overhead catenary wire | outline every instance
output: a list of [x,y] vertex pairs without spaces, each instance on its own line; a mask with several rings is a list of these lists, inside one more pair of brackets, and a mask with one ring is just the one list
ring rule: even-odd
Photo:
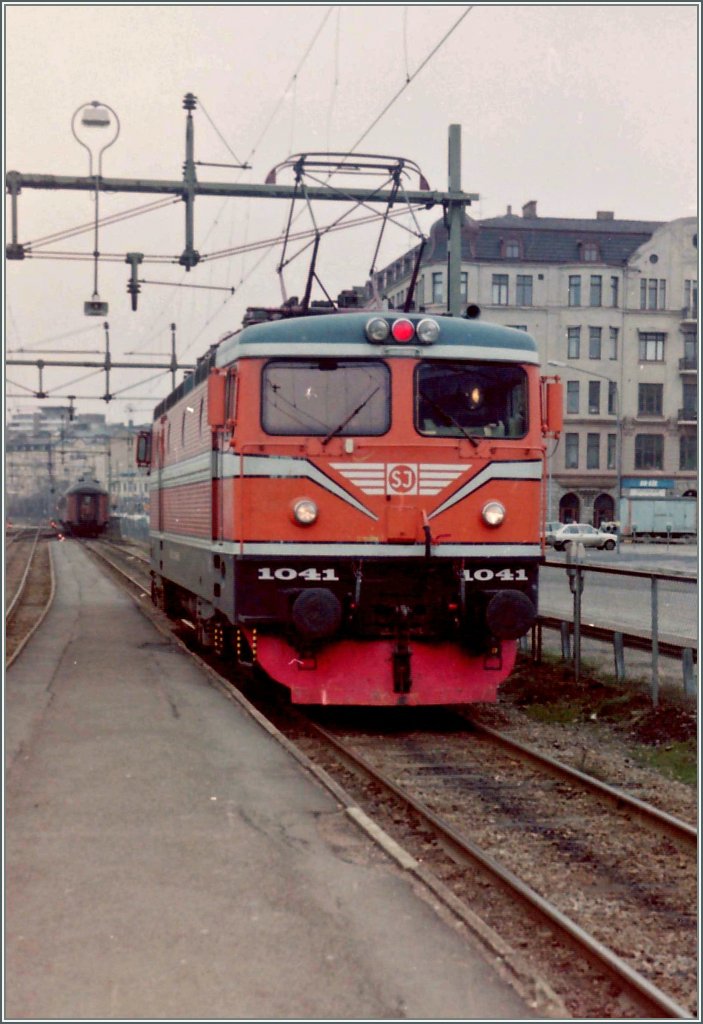
[[349,151],[351,155],[390,109],[405,90],[427,65],[444,44],[456,30],[469,13],[474,9],[474,5],[469,5],[448,31],[424,59],[414,72],[408,77],[401,87],[357,140]]
[[[157,200],[110,215],[100,218],[98,223],[100,227],[106,226],[136,217],[174,204],[180,201],[180,196],[169,196],[164,198]],[[67,239],[94,230],[95,222],[91,221],[44,236],[24,243],[26,249],[42,246]]]
[[198,96],[198,102],[199,108],[205,116],[225,147],[235,160],[240,167],[247,167],[248,165],[242,163],[242,162],[227,141],[222,133],[216,125],[204,105],[201,98]]
[[334,5],[329,7],[290,79],[284,90],[278,103],[272,112],[258,137],[255,142],[247,158],[246,163],[250,162],[260,143],[266,134],[270,126],[284,102],[290,88],[296,80],[299,73],[302,69],[314,45],[322,31],[334,8]]
[[[403,92],[427,65],[459,26],[464,19],[473,9],[473,4],[463,11],[461,15],[422,61],[416,70],[410,75],[407,71],[407,52],[406,56],[406,80],[404,84],[384,107],[371,124],[346,154],[351,155],[391,108]],[[327,183],[331,176],[331,171],[327,176]],[[384,224],[388,218],[384,216]],[[300,217],[302,210],[295,219]],[[418,221],[414,218],[416,225]]]
[[[383,213],[371,212],[348,223],[339,223],[339,219],[318,229],[306,229],[290,234],[289,240],[295,241],[313,237],[317,234],[323,234],[345,230],[355,227],[367,225],[383,218]],[[273,248],[281,242],[283,238],[282,233],[274,237],[254,242],[209,254],[201,258],[201,262],[217,259],[259,250],[263,248]],[[394,221],[407,213],[404,209],[391,212],[390,216]],[[413,230],[404,225],[400,225],[409,233],[414,234]],[[414,208],[422,209],[421,205]]]
[[87,326],[68,331],[39,340],[27,346],[22,346],[16,351],[35,351],[37,346],[50,344],[57,341],[94,331],[98,329],[103,330],[100,325],[94,323]]
[[47,395],[51,395],[58,387],[70,387],[85,380],[95,376],[100,373],[104,372],[104,367],[90,370],[89,372],[71,380],[62,382],[53,388],[45,388],[44,390]]

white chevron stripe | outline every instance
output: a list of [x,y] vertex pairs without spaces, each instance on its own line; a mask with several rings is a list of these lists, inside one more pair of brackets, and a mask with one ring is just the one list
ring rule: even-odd
[[431,513],[427,518],[432,519],[457,503],[471,493],[477,490],[491,480],[525,480],[540,481],[542,476],[542,463],[536,460],[525,462],[511,461],[491,463],[460,488]]

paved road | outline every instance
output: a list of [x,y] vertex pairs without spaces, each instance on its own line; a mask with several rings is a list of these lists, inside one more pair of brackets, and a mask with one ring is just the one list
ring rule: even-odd
[[[651,584],[649,580],[601,573],[586,573],[582,602],[582,614],[585,621],[613,628],[646,632],[651,630]],[[586,565],[603,565],[625,570],[629,569],[652,572],[697,574],[698,562],[697,550],[692,545],[673,545],[667,550],[665,545],[622,545],[621,553],[591,550],[586,552]],[[658,585],[659,629],[660,635],[696,640],[698,635],[698,585],[694,583],[659,581]],[[540,611],[545,615],[570,616],[573,602],[566,574],[566,554],[549,550],[548,561],[560,563],[564,568],[543,567],[540,572]]]

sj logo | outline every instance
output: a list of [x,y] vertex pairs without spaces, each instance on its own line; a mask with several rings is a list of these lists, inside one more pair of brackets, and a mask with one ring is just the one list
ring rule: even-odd
[[417,494],[418,490],[418,468],[416,464],[388,464],[387,468],[386,489],[388,494]]

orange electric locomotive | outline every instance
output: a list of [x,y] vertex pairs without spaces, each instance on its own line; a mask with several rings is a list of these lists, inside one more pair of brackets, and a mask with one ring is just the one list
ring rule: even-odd
[[561,426],[561,384],[541,377],[536,342],[525,332],[465,318],[386,312],[319,315],[254,324],[224,338],[201,359],[195,372],[156,409],[152,433],[141,437],[139,460],[151,467],[151,549],[154,601],[170,614],[190,620],[203,643],[225,657],[256,664],[289,689],[293,702],[314,704],[409,705],[491,701],[514,664],[517,641],[536,621],[546,435],[557,436]]

